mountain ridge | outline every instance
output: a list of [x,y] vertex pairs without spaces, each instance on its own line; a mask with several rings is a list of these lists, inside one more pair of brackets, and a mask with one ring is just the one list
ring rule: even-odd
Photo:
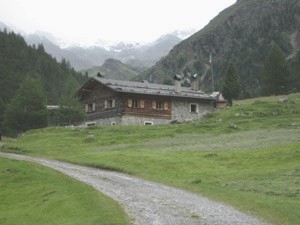
[[163,56],[167,54],[172,48],[182,40],[178,37],[173,34],[167,34],[150,43],[125,43],[121,42],[113,45],[95,46],[84,47],[76,46],[72,46],[61,48],[54,43],[46,39],[42,39],[38,40],[36,36],[35,40],[32,35],[25,38],[29,44],[36,44],[41,43],[45,45],[45,50],[55,57],[60,61],[63,57],[70,62],[73,67],[77,70],[87,69],[95,66],[99,66],[103,64],[107,58],[114,58],[120,60],[124,63],[142,67],[150,67],[156,62]]
[[181,73],[185,74],[189,72],[201,74],[201,88],[207,91],[211,91],[211,73],[209,59],[212,53],[213,66],[216,88],[220,91],[224,78],[225,71],[231,61],[235,64],[242,79],[243,90],[251,93],[253,96],[258,95],[260,86],[260,78],[264,60],[272,43],[278,44],[288,58],[300,50],[300,0],[267,0],[263,1],[255,0],[239,0],[233,5],[219,13],[208,25],[185,40],[176,45],[167,56],[164,57],[140,77],[140,79],[147,79],[152,82],[161,83],[171,78],[174,74]]
[[100,66],[96,66],[89,69],[84,70],[80,71],[82,74],[86,74],[90,77],[95,77],[99,73],[104,76],[111,79],[120,80],[130,80],[135,77],[137,76],[144,71],[145,71],[145,68],[137,67],[135,67],[131,65],[122,63],[120,60],[113,59],[109,58],[110,59],[106,59],[104,63]]
[[[130,64],[136,67],[149,67],[153,65],[162,57],[168,54],[171,49],[185,38],[191,35],[196,30],[182,31],[177,30],[177,31],[163,35],[152,42],[146,43],[139,43],[135,42],[129,43],[126,42],[112,43],[100,40],[96,44],[88,46],[82,46],[74,44],[69,44],[47,32],[39,31],[33,34],[26,34],[23,32],[18,31],[25,39],[29,45],[36,45],[43,44],[46,51],[59,61],[60,61],[64,58],[68,61],[74,69],[78,71],[91,68],[95,66],[100,66],[104,63],[106,59],[113,58],[121,61],[126,64]],[[15,30],[7,26],[2,22],[0,25],[0,30],[6,28],[10,30]]]

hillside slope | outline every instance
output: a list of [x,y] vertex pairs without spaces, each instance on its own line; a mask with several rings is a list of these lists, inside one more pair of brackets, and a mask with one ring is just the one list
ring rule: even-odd
[[143,71],[146,69],[136,67],[123,63],[119,60],[111,59],[107,59],[102,66],[97,66],[90,69],[80,71],[82,72],[80,73],[86,74],[86,72],[89,77],[93,77],[96,76],[100,71],[100,74],[105,76],[106,78],[118,80],[130,80],[138,75]]
[[206,27],[180,43],[171,50],[170,54],[163,58],[145,73],[143,75],[141,79],[147,79],[151,81],[160,83],[178,73],[185,73],[189,72],[201,74],[202,78],[202,89],[210,91],[211,75],[209,59],[211,53],[212,55],[216,85],[216,89],[220,89],[223,81],[225,72],[228,66],[229,62],[233,62],[236,66],[239,74],[241,78],[244,91],[249,91],[255,96],[259,90],[261,70],[268,51],[273,42],[279,45],[286,55],[287,58],[292,58],[300,48],[300,0],[238,0],[235,4],[223,11],[209,23]]
[[32,46],[34,45],[36,46],[42,43],[44,47],[46,52],[54,57],[60,62],[64,59],[68,60],[70,63],[75,69],[80,68],[88,68],[93,66],[94,64],[88,60],[82,52],[77,52],[77,49],[74,49],[74,52],[70,50],[66,49],[62,49],[55,40],[54,37],[51,40],[47,35],[47,37],[39,35],[40,34],[33,34],[25,36],[24,37],[24,38],[27,44]]

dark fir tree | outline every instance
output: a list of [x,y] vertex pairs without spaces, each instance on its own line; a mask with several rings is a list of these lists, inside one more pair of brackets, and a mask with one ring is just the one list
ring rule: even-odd
[[262,80],[262,93],[267,96],[270,95],[275,95],[286,94],[289,92],[289,88],[290,76],[288,65],[282,51],[278,45],[274,44],[271,48],[267,56],[264,66]]
[[291,91],[294,92],[299,92],[300,90],[300,52],[299,50],[293,59],[292,58],[291,67]]
[[77,83],[70,79],[67,83],[65,87],[66,93],[66,95],[61,99],[59,109],[58,111],[59,125],[72,125],[80,123],[83,119],[85,114],[80,103],[78,98],[75,96],[76,92],[79,88]]
[[239,95],[241,91],[240,80],[238,75],[236,69],[233,64],[230,64],[226,72],[226,75],[222,90],[222,93],[225,98],[228,102],[228,106],[232,106],[232,100],[239,97]]
[[46,94],[39,79],[35,79],[29,76],[27,76],[20,85],[19,89],[16,92],[15,96],[11,100],[6,109],[4,116],[4,123],[5,131],[10,135],[14,135],[31,129],[40,128],[47,126],[47,110],[46,106],[47,102]]

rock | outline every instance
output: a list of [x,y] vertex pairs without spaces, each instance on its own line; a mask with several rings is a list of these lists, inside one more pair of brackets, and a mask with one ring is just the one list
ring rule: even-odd
[[229,124],[229,128],[233,129],[237,129],[238,128],[235,124],[231,124],[230,126]]
[[295,102],[291,100],[286,97],[287,98],[279,98],[278,101],[279,103],[286,104],[295,104]]

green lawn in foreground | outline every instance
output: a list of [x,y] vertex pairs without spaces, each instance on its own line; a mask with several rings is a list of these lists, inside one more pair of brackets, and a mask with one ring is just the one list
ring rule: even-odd
[[90,127],[86,129],[74,130],[66,128],[50,128],[31,131],[24,134],[22,138],[16,141],[6,141],[5,146],[2,150],[69,161],[75,163],[125,172],[151,180],[182,188],[197,193],[231,204],[239,209],[250,213],[278,225],[298,225],[300,220],[300,94],[288,96],[292,102],[284,104],[277,101],[281,97],[264,98],[242,101],[232,108],[209,114],[205,120],[186,124],[159,126]]
[[0,158],[0,224],[7,225],[97,225],[101,224],[110,225],[127,225],[129,220],[118,204],[109,198],[100,194],[92,188],[50,169],[31,163]]

